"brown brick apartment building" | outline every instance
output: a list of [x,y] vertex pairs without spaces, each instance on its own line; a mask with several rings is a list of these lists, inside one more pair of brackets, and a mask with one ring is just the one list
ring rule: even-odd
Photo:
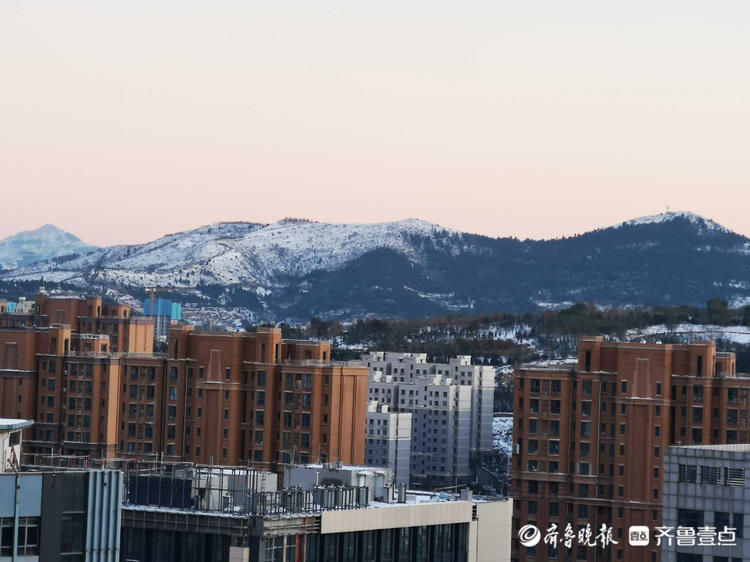
[[0,314],[0,415],[37,420],[27,443],[32,452],[107,457],[120,456],[226,464],[261,463],[274,469],[284,462],[335,461],[363,463],[367,392],[367,368],[331,362],[329,342],[283,340],[279,328],[261,328],[255,333],[203,332],[184,326],[171,329],[167,354],[152,354],[153,326],[149,318],[130,318],[128,307],[102,305],[100,298],[38,298],[34,315]]
[[512,487],[514,498],[513,537],[524,524],[534,523],[544,535],[551,523],[557,524],[561,538],[568,522],[575,531],[589,523],[595,534],[604,522],[613,528],[613,539],[620,543],[603,550],[573,544],[571,551],[559,545],[555,549],[541,541],[534,549],[522,546],[514,539],[512,560],[607,560],[648,561],[660,559],[659,547],[629,547],[627,532],[630,525],[645,525],[652,528],[661,524],[663,463],[665,447],[675,444],[748,443],[750,378],[736,376],[735,354],[717,352],[714,342],[699,341],[686,345],[604,342],[600,336],[580,339],[577,364],[552,368],[524,368],[516,372],[514,387],[514,454],[512,460]]

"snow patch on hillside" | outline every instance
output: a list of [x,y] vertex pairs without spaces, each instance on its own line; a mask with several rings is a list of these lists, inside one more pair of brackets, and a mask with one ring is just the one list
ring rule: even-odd
[[701,229],[716,232],[730,232],[728,229],[713,221],[690,212],[686,212],[682,211],[678,212],[671,211],[654,215],[645,216],[621,222],[614,225],[610,228],[619,228],[625,226],[634,226],[652,224],[660,224],[674,221],[676,219],[686,219]]
[[643,337],[652,338],[656,336],[673,337],[685,342],[696,340],[723,340],[744,345],[750,344],[750,326],[726,326],[691,324],[681,324],[674,326],[669,326],[662,324],[651,326],[642,330],[631,329],[626,332],[626,340],[637,340]]
[[513,418],[508,416],[498,416],[493,418],[493,424],[492,428],[493,436],[493,448],[495,451],[503,453],[510,456],[512,452],[513,436]]

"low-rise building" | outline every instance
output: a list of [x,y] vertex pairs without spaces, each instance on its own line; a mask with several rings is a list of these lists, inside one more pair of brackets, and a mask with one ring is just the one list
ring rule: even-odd
[[119,562],[122,488],[122,474],[115,470],[59,470],[47,467],[21,472],[16,460],[22,456],[21,430],[34,422],[27,420],[14,420],[2,419],[0,423],[0,451],[4,461],[0,466],[0,560],[30,562],[70,562],[74,561]]
[[[306,477],[326,470],[323,466],[296,467],[304,485],[271,491],[258,488],[258,478],[236,476],[226,480],[220,495],[244,501],[205,502],[206,494],[193,493],[193,484],[186,480],[182,468],[162,465],[159,474],[126,471],[126,480],[136,478],[159,479],[150,484],[163,491],[146,496],[129,493],[123,508],[123,559],[141,562],[199,562],[247,560],[262,562],[377,562],[397,561],[486,562],[509,559],[512,501],[472,497],[467,490],[461,496],[420,492],[407,492],[403,486],[397,494],[387,494],[378,501],[372,499],[369,485],[315,485]],[[337,473],[347,483],[362,476],[362,467],[340,467]],[[134,484],[127,482],[126,489],[134,490]]]

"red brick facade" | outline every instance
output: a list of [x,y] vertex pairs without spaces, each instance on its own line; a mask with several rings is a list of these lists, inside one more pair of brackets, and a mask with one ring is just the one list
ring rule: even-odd
[[[37,420],[26,441],[30,452],[115,457],[158,458],[220,464],[256,464],[275,469],[288,462],[337,461],[354,464],[364,463],[365,418],[367,403],[367,368],[331,362],[329,342],[283,340],[279,328],[260,328],[256,333],[202,332],[185,326],[171,329],[167,355],[152,354],[153,325],[149,319],[131,318],[127,307],[103,307],[100,299],[51,299],[41,297],[34,315],[0,315],[0,416]],[[62,322],[51,322],[52,315]]]
[[[628,548],[627,531],[630,525],[658,526],[661,521],[664,448],[671,444],[748,442],[748,431],[750,378],[736,377],[734,353],[717,353],[714,342],[694,342],[689,345],[649,344],[605,342],[599,336],[580,339],[577,364],[567,368],[522,369],[516,372],[514,384],[514,454],[512,460],[512,488],[514,497],[513,560],[609,560],[648,561],[661,559],[658,547]],[[545,532],[551,523],[557,524],[561,534],[568,522],[575,530],[589,522],[594,530],[604,523],[615,528],[613,538],[620,542],[602,551],[592,548],[568,551],[558,545],[556,558],[547,555],[554,551],[542,542],[534,552],[519,544],[516,538],[519,527],[532,522]]]

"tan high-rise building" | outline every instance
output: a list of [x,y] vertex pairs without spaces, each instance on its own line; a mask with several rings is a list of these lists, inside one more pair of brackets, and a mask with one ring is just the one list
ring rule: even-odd
[[[577,363],[555,368],[523,368],[516,372],[514,384],[514,424],[512,468],[512,488],[515,499],[512,560],[596,560],[659,561],[661,552],[654,542],[648,547],[628,547],[628,530],[631,525],[660,526],[662,518],[662,488],[665,447],[676,444],[748,443],[750,378],[736,376],[735,354],[717,352],[714,342],[698,341],[685,345],[607,342],[600,337],[585,337],[580,340]],[[569,522],[575,532],[589,523],[594,533],[604,524],[613,528],[612,538],[619,543],[600,549],[579,545],[575,539],[570,550],[558,544],[556,548],[543,542],[530,549],[518,543],[517,531],[526,524],[535,524],[543,534],[555,523],[561,538]]]
[[221,464],[260,464],[275,469],[288,462],[337,461],[358,465],[364,462],[367,368],[363,366],[331,362],[329,342],[284,340],[278,328],[260,328],[255,333],[205,332],[182,326],[171,329],[167,354],[153,354],[153,324],[149,318],[131,318],[128,307],[101,305],[101,298],[58,298],[38,297],[35,313],[26,315],[0,314],[0,416],[37,420],[26,441],[28,452],[115,457],[159,458]]

